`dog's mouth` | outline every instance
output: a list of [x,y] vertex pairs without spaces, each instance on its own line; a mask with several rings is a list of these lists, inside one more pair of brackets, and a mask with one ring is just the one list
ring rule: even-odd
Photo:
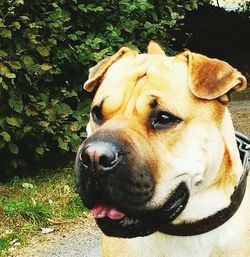
[[101,230],[107,235],[110,236],[126,238],[131,238],[141,236],[145,236],[151,234],[155,232],[160,228],[161,224],[169,223],[175,219],[184,209],[188,201],[189,197],[189,192],[186,184],[183,182],[178,185],[178,186],[172,193],[166,202],[161,208],[146,210],[141,210],[137,211],[124,208],[121,209],[105,202],[96,202],[91,210],[91,212]]
[[[105,135],[96,133],[89,137],[79,149],[76,161],[75,169],[77,180],[77,184],[79,193],[85,206],[91,210],[92,214],[101,230],[109,236],[124,238],[131,238],[141,236],[146,236],[159,230],[162,224],[167,224],[171,222],[184,210],[189,198],[189,191],[185,182],[180,182],[172,191],[167,198],[165,203],[155,203],[155,186],[156,182],[152,174],[152,168],[150,164],[154,162],[144,158],[139,158],[136,146],[131,146],[131,142],[126,140],[122,140],[119,133],[119,137],[115,133],[107,140]],[[113,158],[119,152],[120,159]],[[139,159],[135,164],[135,158]],[[112,161],[116,161],[115,167]],[[99,166],[96,167],[97,162]]]

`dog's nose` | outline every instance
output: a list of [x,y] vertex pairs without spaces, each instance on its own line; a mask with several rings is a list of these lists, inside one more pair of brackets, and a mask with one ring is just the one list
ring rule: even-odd
[[88,169],[99,172],[100,171],[112,170],[117,164],[119,159],[118,156],[118,152],[116,148],[113,144],[105,142],[96,142],[98,143],[93,143],[88,145],[84,148],[80,157],[83,166]]

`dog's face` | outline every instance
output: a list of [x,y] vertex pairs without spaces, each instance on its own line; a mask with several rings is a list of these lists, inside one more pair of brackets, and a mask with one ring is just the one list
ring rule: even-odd
[[97,89],[92,105],[90,119],[88,126],[89,137],[83,142],[78,151],[75,167],[79,192],[85,205],[90,209],[98,224],[105,234],[113,236],[124,237],[144,236],[155,232],[162,222],[168,223],[174,220],[185,208],[190,197],[199,191],[208,187],[213,183],[217,175],[225,150],[220,128],[228,98],[227,92],[233,90],[242,90],[246,85],[245,78],[236,70],[226,63],[189,52],[185,52],[174,57],[166,57],[158,45],[152,43],[149,47],[149,54],[139,54],[127,48],[123,48],[113,56],[103,61],[91,71],[90,78],[84,85],[87,90]]

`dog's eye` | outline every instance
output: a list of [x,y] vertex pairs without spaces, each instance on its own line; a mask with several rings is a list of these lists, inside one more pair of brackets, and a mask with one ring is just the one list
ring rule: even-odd
[[91,111],[91,115],[94,122],[98,124],[101,124],[103,120],[103,114],[101,108],[101,107],[96,105],[96,106],[93,107]]
[[165,111],[159,111],[155,113],[151,116],[151,128],[156,129],[163,129],[168,128],[172,126],[181,121],[181,119]]

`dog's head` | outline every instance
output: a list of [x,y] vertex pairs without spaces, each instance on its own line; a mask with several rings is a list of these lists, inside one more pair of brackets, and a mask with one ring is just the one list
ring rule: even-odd
[[198,54],[186,51],[173,57],[167,57],[159,46],[152,42],[149,46],[148,54],[139,54],[135,51],[128,48],[122,48],[114,55],[101,61],[98,65],[91,69],[89,78],[84,87],[88,91],[97,90],[92,104],[90,119],[87,130],[89,136],[80,146],[77,154],[75,167],[79,192],[85,205],[91,210],[100,228],[108,235],[122,237],[144,236],[153,233],[162,222],[171,222],[183,212],[190,198],[200,190],[205,190],[218,180],[218,174],[227,149],[221,131],[221,127],[230,93],[234,90],[240,91],[246,87],[246,80],[241,74],[227,63]]

